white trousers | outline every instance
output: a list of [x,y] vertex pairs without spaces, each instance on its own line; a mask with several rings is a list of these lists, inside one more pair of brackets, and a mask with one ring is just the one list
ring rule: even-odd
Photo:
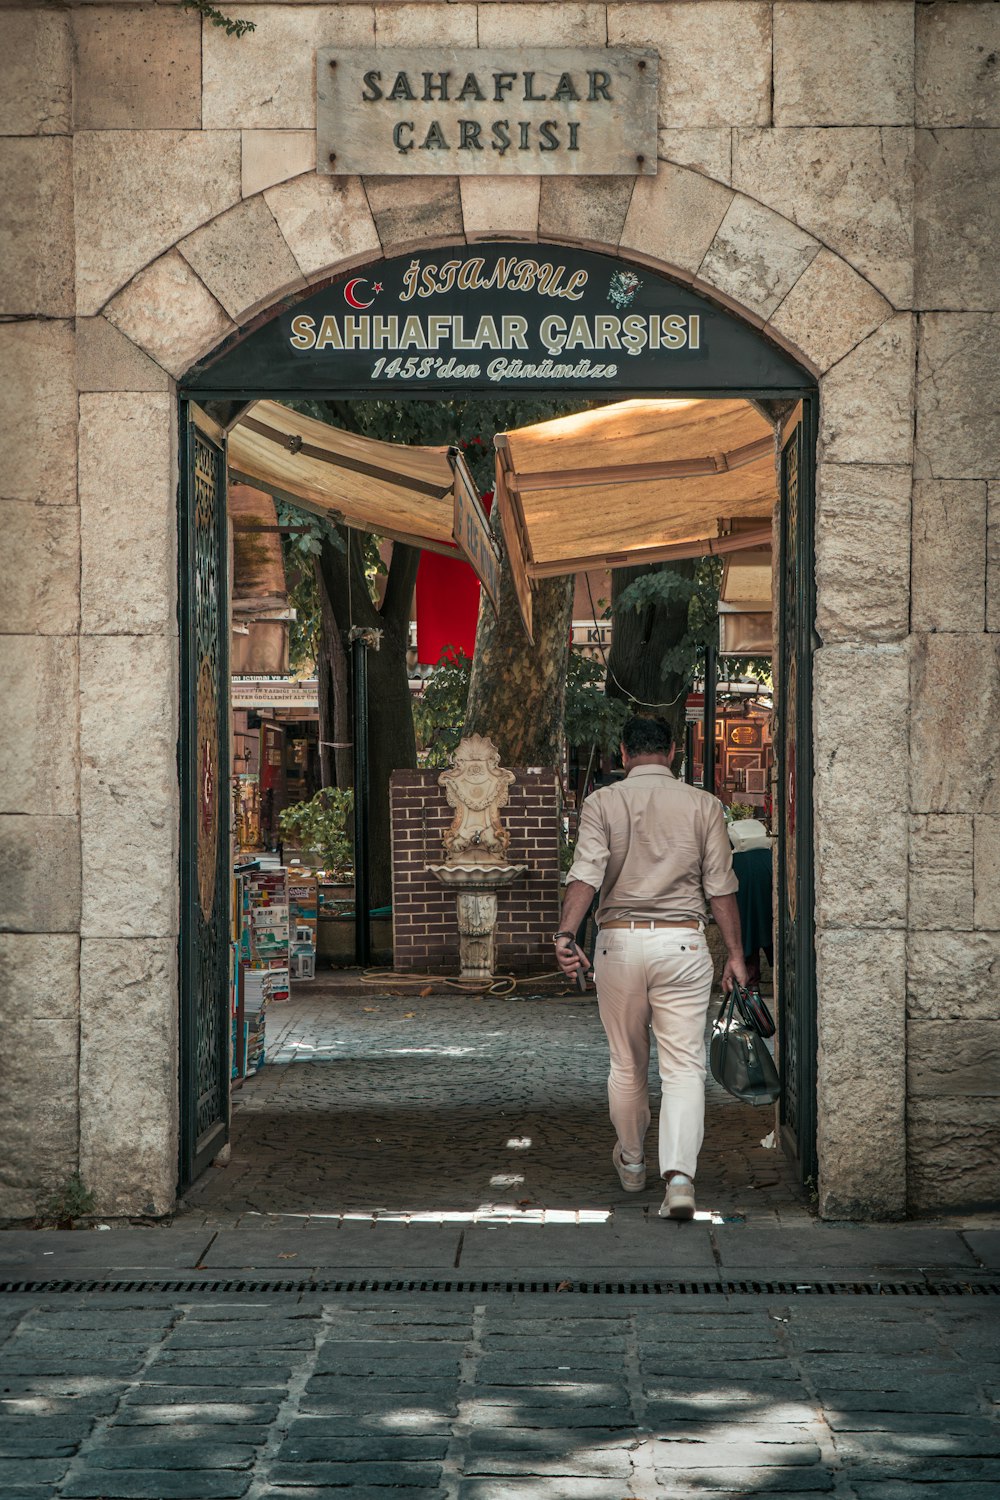
[[608,1085],[610,1116],[625,1156],[635,1161],[644,1154],[644,1139],[651,1120],[647,1085],[651,1027],[656,1039],[662,1092],[659,1126],[659,1174],[678,1171],[694,1177],[704,1133],[706,1072],[704,1035],[714,967],[703,930],[691,928],[633,929],[609,928],[599,934],[595,957],[595,974],[601,1020],[608,1039],[611,1061]]

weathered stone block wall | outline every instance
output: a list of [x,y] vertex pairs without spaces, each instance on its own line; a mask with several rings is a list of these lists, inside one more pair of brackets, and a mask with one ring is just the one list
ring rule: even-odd
[[[6,1079],[0,1098],[0,1214],[25,1216],[78,1170],[104,1212],[165,1212],[172,1204],[176,1185],[177,678],[175,408],[168,374],[103,320],[88,318],[87,255],[96,263],[124,225],[89,220],[91,125],[121,123],[121,110],[147,109],[128,64],[129,42],[146,24],[188,34],[200,76],[200,29],[175,12],[98,9],[5,8],[0,14],[4,85],[0,92],[0,148],[8,203],[0,247],[5,273],[0,291],[0,407],[7,436],[0,461],[0,499],[4,530],[2,640],[5,752],[0,830],[4,892],[0,954],[5,982],[0,1027]],[[120,41],[117,59],[104,45],[111,33]],[[104,94],[93,80],[97,67],[104,70]],[[123,176],[118,162],[100,180]]]
[[[426,866],[444,862],[442,838],[453,817],[436,771],[395,771],[391,784],[394,967],[401,971],[458,973],[459,949],[455,893],[444,888]],[[536,972],[553,968],[551,936],[558,924],[562,896],[559,857],[559,799],[556,775],[549,769],[518,769],[507,808],[501,810],[502,821],[510,833],[509,862],[530,867],[524,879],[498,893],[497,972]]]
[[10,70],[0,94],[0,156],[7,208],[0,225],[0,410],[5,436],[0,462],[0,519],[6,544],[0,551],[4,602],[0,617],[0,677],[4,685],[3,763],[0,772],[0,868],[3,872],[3,931],[0,937],[0,1047],[6,1080],[0,1094],[0,1213],[31,1214],[38,1199],[65,1182],[78,1165],[80,982],[80,779],[79,774],[80,544],[76,473],[76,400],[74,323],[71,27],[68,15],[4,12],[0,17],[0,48]]
[[995,1000],[1000,976],[1000,784],[996,738],[1000,714],[1000,512],[996,506],[1000,453],[997,239],[1000,234],[1000,201],[995,191],[1000,162],[999,11],[995,6],[934,4],[917,6],[915,72],[915,296],[917,347],[912,549],[909,900],[907,947],[907,1122],[908,1204],[915,1213],[997,1203],[1000,1193],[1000,1027]]
[[[996,275],[999,6],[902,0],[666,0],[661,2],[240,3],[258,30],[238,42],[172,3],[1,7],[0,154],[7,184],[0,240],[0,396],[8,441],[1,456],[7,759],[0,786],[5,879],[3,1051],[12,1083],[1,1106],[0,1212],[30,1213],[36,1196],[80,1168],[106,1211],[169,1207],[176,1165],[177,707],[174,379],[258,310],[338,269],[433,245],[502,236],[580,244],[664,269],[761,327],[818,374],[822,401],[817,507],[816,818],[821,1209],[829,1215],[874,1215],[963,1206],[996,1194],[1000,1148],[994,1069],[1000,845],[994,743],[1000,687],[1000,497]],[[313,49],[334,39],[343,45],[655,45],[661,55],[658,175],[639,179],[330,179],[314,172]]]

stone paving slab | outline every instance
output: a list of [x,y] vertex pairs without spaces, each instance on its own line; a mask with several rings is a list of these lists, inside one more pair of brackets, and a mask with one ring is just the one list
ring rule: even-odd
[[[871,1482],[854,1479],[853,1488],[858,1500],[914,1500],[914,1488],[910,1480],[881,1479]],[[997,1489],[994,1484],[963,1480],[955,1482],[939,1481],[935,1490],[935,1497],[943,1497],[947,1500],[996,1500]]]
[[222,1230],[205,1253],[204,1264],[211,1268],[250,1271],[280,1271],[285,1274],[300,1274],[307,1270],[321,1271],[351,1269],[367,1274],[374,1270],[401,1274],[426,1267],[452,1272],[458,1252],[460,1229],[449,1226],[413,1226],[398,1224],[367,1224],[347,1223],[339,1227]]
[[109,1231],[50,1231],[10,1230],[0,1233],[0,1278],[21,1280],[55,1277],[83,1277],[102,1274],[108,1270],[175,1276],[178,1271],[195,1269],[213,1234],[202,1228],[183,1228],[175,1224],[171,1226],[115,1228]]
[[527,1268],[544,1269],[548,1274],[592,1268],[610,1269],[619,1276],[642,1269],[654,1275],[716,1276],[717,1268],[707,1225],[695,1223],[680,1226],[661,1220],[640,1218],[600,1225],[472,1226],[465,1232],[459,1265],[463,1272],[503,1270],[508,1275],[525,1274]]
[[1000,1229],[973,1230],[965,1230],[963,1237],[977,1260],[986,1268],[993,1270],[1000,1270]]
[[751,1224],[717,1226],[714,1232],[722,1267],[727,1273],[766,1272],[774,1276],[780,1271],[807,1268],[816,1273],[844,1268],[866,1268],[869,1276],[884,1267],[917,1269],[931,1267],[976,1269],[976,1259],[957,1230],[904,1224],[886,1226],[827,1224],[818,1222],[805,1229]]

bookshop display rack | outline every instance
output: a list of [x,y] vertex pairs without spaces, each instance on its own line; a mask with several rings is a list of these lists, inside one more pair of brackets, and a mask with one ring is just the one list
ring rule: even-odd
[[291,980],[314,978],[318,905],[317,877],[310,872],[292,868],[265,869],[257,859],[237,865],[233,876],[230,997],[232,1025],[232,1078],[235,1084],[256,1073],[266,1060],[267,1013],[270,1007],[288,1001]]

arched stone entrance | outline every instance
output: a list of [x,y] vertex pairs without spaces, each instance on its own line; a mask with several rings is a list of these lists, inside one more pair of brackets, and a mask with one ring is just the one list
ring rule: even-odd
[[[225,506],[226,437],[197,402],[228,426],[247,401],[268,397],[373,395],[391,399],[476,392],[571,393],[605,399],[643,393],[742,396],[780,413],[778,452],[782,517],[776,555],[780,730],[779,867],[779,1009],[782,1026],[782,1136],[805,1179],[815,1176],[815,963],[813,931],[811,692],[815,390],[811,377],[757,332],[702,297],[664,277],[626,272],[627,261],[548,245],[501,241],[460,251],[452,247],[376,261],[284,303],[190,372],[181,381],[181,625],[182,629],[181,728],[181,1184],[207,1166],[224,1139],[227,1116],[225,970],[229,926],[224,887],[217,875],[229,856],[226,829],[219,817],[221,788],[229,782],[221,708],[227,692],[221,588],[227,545],[218,523]],[[616,495],[628,533],[628,491]]]
[[[904,1105],[902,968],[906,908],[907,663],[910,449],[898,413],[909,387],[910,322],[846,261],[770,209],[697,172],[662,162],[659,176],[609,184],[576,181],[522,182],[499,200],[486,182],[328,180],[309,173],[223,208],[146,263],[149,246],[122,251],[108,280],[87,289],[90,347],[120,366],[116,389],[84,425],[81,456],[130,450],[144,464],[164,537],[172,517],[176,480],[170,422],[172,381],[259,313],[347,269],[427,247],[513,237],[588,248],[645,265],[708,295],[793,354],[819,381],[821,462],[817,490],[815,708],[814,713],[819,1160],[820,1202],[829,1214],[897,1213],[903,1208]],[[91,1108],[81,1148],[85,1176],[111,1211],[172,1202],[178,1120],[171,1075],[176,1043],[176,871],[176,661],[168,624],[172,612],[170,571],[161,554],[141,566],[118,606],[145,672],[170,690],[139,710],[135,725],[156,790],[157,819],[143,828],[156,935],[139,918],[116,950],[124,994],[141,984],[161,1088],[116,1092],[114,1117]],[[103,805],[98,797],[84,813],[84,884],[106,871],[110,851],[98,828]],[[884,789],[884,841],[876,864],[867,827],[853,806],[858,782]],[[837,979],[848,953],[860,995],[879,989],[879,1032],[860,1046],[868,1021]],[[84,664],[91,683],[104,690],[118,668],[102,641]],[[850,707],[878,687],[881,709],[873,730]],[[139,1154],[117,1143],[139,1138]],[[101,1085],[94,1065],[90,1102]]]

